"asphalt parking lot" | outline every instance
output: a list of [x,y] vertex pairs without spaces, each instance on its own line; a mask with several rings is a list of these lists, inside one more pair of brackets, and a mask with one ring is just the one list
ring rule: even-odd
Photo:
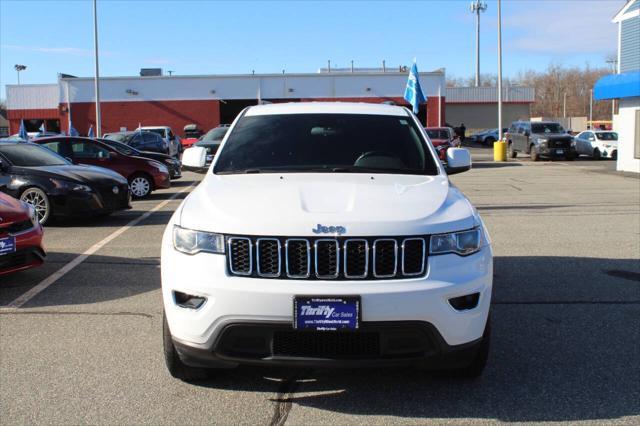
[[186,384],[171,378],[166,371],[161,348],[162,307],[160,290],[159,247],[164,226],[172,212],[202,176],[187,173],[171,189],[156,192],[147,200],[134,202],[134,209],[102,219],[57,223],[46,228],[45,241],[49,256],[44,267],[2,278],[0,289],[0,405],[3,424],[286,424],[395,424],[583,421],[640,424],[640,210],[640,179],[615,174],[612,161],[530,162],[527,157],[506,163],[492,163],[490,150],[473,147],[474,170],[451,178],[480,210],[491,233],[496,256],[492,319],[493,337],[489,364],[480,380],[464,381],[443,375],[401,370],[296,370],[244,368],[222,374],[206,383]]

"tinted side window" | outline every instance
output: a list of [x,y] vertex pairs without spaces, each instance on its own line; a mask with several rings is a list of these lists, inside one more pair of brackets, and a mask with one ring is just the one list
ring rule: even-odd
[[87,142],[74,142],[72,145],[73,156],[77,159],[92,159],[107,158],[109,154],[108,150],[102,148],[95,144]]

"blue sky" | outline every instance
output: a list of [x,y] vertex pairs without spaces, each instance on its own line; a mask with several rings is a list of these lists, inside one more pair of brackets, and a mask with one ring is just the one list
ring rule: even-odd
[[[347,67],[353,59],[356,67],[380,66],[384,58],[389,67],[410,63],[416,57],[421,71],[445,67],[449,76],[462,77],[473,75],[475,59],[475,20],[469,9],[469,1],[342,1],[320,2],[286,1],[221,2],[207,1],[130,1],[98,0],[101,76],[136,75],[141,67],[159,67],[180,74],[248,73],[291,72],[315,72],[331,58],[332,66]],[[542,70],[552,61],[561,64],[603,66],[606,54],[616,53],[617,28],[610,19],[625,4],[624,0],[537,0],[503,0],[503,71],[508,77],[526,69]],[[5,98],[5,84],[16,84],[15,63],[27,65],[28,69],[21,73],[21,83],[54,83],[58,72],[82,76],[93,76],[93,46],[92,1],[60,1],[0,0],[0,98]],[[481,71],[495,73],[497,69],[497,1],[487,0],[488,9],[482,16],[481,41]]]

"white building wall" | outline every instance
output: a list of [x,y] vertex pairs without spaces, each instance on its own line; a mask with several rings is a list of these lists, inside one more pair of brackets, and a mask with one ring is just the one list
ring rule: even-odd
[[12,110],[39,109],[47,109],[58,108],[59,100],[59,91],[58,84],[32,84],[26,85],[6,85],[7,101],[7,109]]
[[636,111],[640,110],[640,97],[634,97],[620,99],[619,108],[619,113],[614,117],[613,124],[613,128],[619,135],[618,149],[617,170],[623,171],[640,173],[640,158],[634,158],[636,155],[640,157],[640,152],[635,153],[635,140],[638,136],[640,124],[636,118]]
[[[310,74],[201,76],[123,77],[101,78],[101,101],[200,100],[216,100],[255,99],[259,96],[263,99],[356,97],[403,97],[408,74],[402,73],[343,73]],[[67,85],[70,102],[94,102],[94,83],[92,78],[61,79],[59,87],[59,97],[61,102],[67,102]],[[444,94],[445,76],[443,72],[420,73],[420,80],[425,96],[438,96],[439,90]]]

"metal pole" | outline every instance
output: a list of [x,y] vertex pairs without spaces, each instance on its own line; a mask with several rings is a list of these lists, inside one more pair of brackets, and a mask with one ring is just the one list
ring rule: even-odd
[[476,65],[475,86],[479,88],[480,82],[480,10],[478,7],[476,10]]
[[592,130],[593,128],[593,89],[590,89],[590,95],[589,114],[589,125]]
[[566,106],[567,94],[568,93],[564,92],[563,99],[563,117],[566,118]]
[[330,74],[331,70],[331,63],[329,59],[328,61],[328,71]]
[[501,32],[501,0],[498,0],[497,6],[498,8],[497,14],[498,16],[498,130],[499,140],[502,141],[503,139],[502,109],[502,55]]
[[21,71],[17,70],[17,77],[18,85],[20,85],[20,72]]
[[382,62],[383,73],[386,72],[386,62],[384,59]]
[[70,82],[66,81],[65,88],[66,97],[67,105],[68,125],[68,129],[67,132],[70,136],[71,122],[71,105],[69,91],[69,83]]
[[355,61],[351,60],[351,73],[355,72],[354,71],[354,62]]
[[94,80],[95,92],[96,125],[96,137],[99,138],[101,137],[101,116],[100,103],[99,70],[98,47],[98,37],[97,14],[97,0],[93,0],[94,33],[94,44],[95,66],[95,76]]

